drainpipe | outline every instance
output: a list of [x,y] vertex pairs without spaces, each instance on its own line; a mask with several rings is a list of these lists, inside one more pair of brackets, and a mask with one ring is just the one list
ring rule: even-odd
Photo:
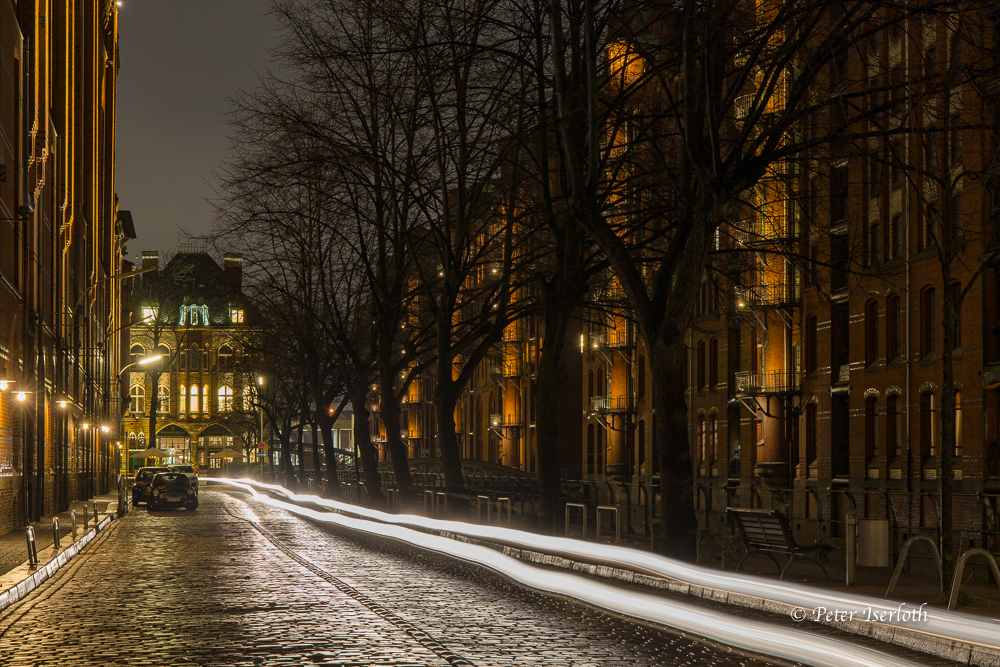
[[[912,489],[911,453],[912,449],[911,398],[911,369],[912,365],[911,350],[912,303],[911,294],[911,275],[912,271],[911,246],[911,225],[909,224],[908,187],[905,187],[901,199],[901,213],[902,219],[905,223],[905,258],[906,276],[905,280],[906,302],[906,342],[905,346],[906,362],[906,381],[904,389],[904,395],[906,415],[906,490],[908,494]],[[907,75],[910,69],[909,46],[909,21],[907,16],[904,21],[903,57]],[[904,146],[907,163],[909,159],[909,141]],[[911,104],[909,111],[912,117],[913,111]]]

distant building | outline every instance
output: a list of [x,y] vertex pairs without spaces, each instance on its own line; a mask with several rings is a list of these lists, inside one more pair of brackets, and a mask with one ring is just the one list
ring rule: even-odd
[[[121,423],[121,436],[130,455],[152,446],[170,453],[165,463],[193,463],[203,469],[220,469],[225,462],[224,449],[242,452],[248,461],[256,461],[261,421],[256,406],[254,379],[243,368],[240,332],[257,320],[242,291],[242,256],[234,253],[225,254],[221,268],[200,244],[186,244],[160,269],[157,251],[143,251],[141,269],[152,270],[137,280],[132,293],[132,322],[129,353],[133,369],[128,374],[128,405]],[[138,363],[158,353],[164,358],[147,364]],[[131,469],[143,464],[143,460],[131,459]],[[155,428],[150,413],[156,409]]]

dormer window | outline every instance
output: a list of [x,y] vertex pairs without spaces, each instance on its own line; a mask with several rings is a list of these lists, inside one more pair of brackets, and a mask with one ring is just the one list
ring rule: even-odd
[[157,319],[158,315],[158,309],[154,307],[150,306],[145,306],[141,308],[142,318],[141,322],[144,324],[151,324]]
[[239,324],[244,322],[244,313],[243,309],[239,309],[231,308],[231,322]]
[[209,320],[208,307],[205,305],[186,305],[180,307],[179,326],[188,326],[193,327],[204,326],[208,326]]

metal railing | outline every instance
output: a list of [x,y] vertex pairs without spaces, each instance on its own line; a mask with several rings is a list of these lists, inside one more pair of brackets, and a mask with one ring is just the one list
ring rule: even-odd
[[603,414],[625,414],[634,412],[635,408],[630,396],[592,396],[590,399],[590,409],[592,413]]
[[521,426],[522,422],[520,416],[517,414],[489,414],[490,428],[512,428]]
[[781,215],[768,215],[740,221],[733,225],[733,238],[738,244],[749,247],[764,245],[788,238],[788,229],[785,216]]
[[616,349],[628,347],[633,344],[633,337],[629,329],[615,329],[604,332],[592,332],[589,336],[591,349]]
[[790,286],[782,282],[773,284],[762,284],[746,286],[736,286],[735,291],[736,303],[738,308],[766,308],[786,306],[797,304],[800,299],[798,286]]
[[799,392],[801,388],[801,374],[791,370],[771,370],[759,372],[743,371],[735,373],[736,387],[736,394],[759,395]]
[[753,105],[756,93],[751,93],[739,96],[734,99],[734,106],[736,118],[741,120],[747,117]]

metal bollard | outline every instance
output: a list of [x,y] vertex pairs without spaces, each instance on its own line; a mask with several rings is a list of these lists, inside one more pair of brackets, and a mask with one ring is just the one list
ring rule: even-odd
[[59,551],[61,546],[61,541],[59,521],[58,517],[53,517],[52,532],[53,530],[53,552]]
[[93,512],[95,524],[96,529],[99,521],[99,516],[98,507],[96,501],[94,501],[92,507],[93,505]]
[[601,536],[601,521],[602,511],[610,514],[613,518],[615,526],[615,542],[616,544],[620,543],[620,523],[618,519],[618,506],[597,506],[596,525],[596,541],[600,542]]
[[89,529],[89,521],[88,508],[84,503],[83,509],[84,527],[84,533]]
[[501,511],[504,506],[506,507],[507,521],[507,526],[509,527],[511,523],[511,505],[509,497],[499,497],[497,500],[497,504],[498,524],[499,524],[501,515]]
[[29,569],[36,569],[38,566],[38,561],[37,550],[35,540],[34,531],[32,526],[28,526],[26,530],[26,536],[29,565]]
[[848,512],[846,524],[846,538],[845,543],[846,549],[845,566],[845,582],[848,587],[855,584],[856,561],[857,555],[856,530],[857,523],[856,516],[853,512]]
[[431,490],[423,490],[424,499],[425,511],[428,516],[431,516],[434,512],[434,492]]
[[565,517],[564,521],[565,525],[565,535],[569,536],[570,512],[570,508],[580,508],[582,511],[582,539],[586,540],[587,530],[587,508],[585,504],[577,503],[565,503]]
[[447,494],[446,492],[442,492],[438,491],[440,492],[436,492],[436,506],[439,512],[443,511],[447,514],[448,507]]
[[488,496],[478,495],[476,501],[476,517],[477,523],[481,523],[481,504],[484,502],[487,510],[486,515],[487,526],[490,521],[490,500]]
[[77,515],[76,510],[71,510],[72,532],[72,538],[74,542],[76,541],[78,532],[77,519]]

